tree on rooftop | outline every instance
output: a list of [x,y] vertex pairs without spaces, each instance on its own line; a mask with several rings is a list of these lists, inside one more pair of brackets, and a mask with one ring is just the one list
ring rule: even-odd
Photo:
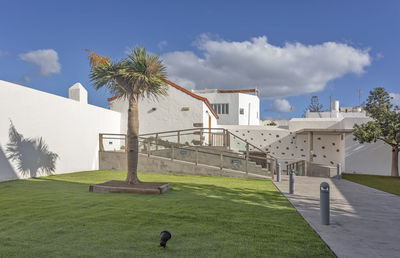
[[391,102],[391,98],[384,88],[378,87],[371,91],[367,101],[365,109],[373,120],[361,125],[355,125],[353,132],[355,139],[362,144],[365,143],[375,142],[379,140],[391,146],[392,150],[392,163],[391,176],[399,176],[398,165],[398,157],[400,146],[400,109],[397,105],[395,108]]
[[88,49],[89,55],[89,61],[91,66],[90,77],[94,87],[97,90],[104,87],[113,94],[122,98],[128,100],[129,106],[128,110],[127,155],[128,170],[126,181],[131,184],[140,183],[137,174],[139,147],[139,137],[138,102],[140,98],[148,97],[157,100],[159,96],[163,96],[167,95],[167,85],[164,80],[166,75],[165,71],[166,69],[158,55],[151,55],[146,52],[145,48],[135,47],[126,58],[118,62],[113,62],[107,57],[101,56]]
[[306,108],[311,112],[321,112],[323,107],[323,105],[319,103],[319,101],[318,96],[312,96],[310,105]]

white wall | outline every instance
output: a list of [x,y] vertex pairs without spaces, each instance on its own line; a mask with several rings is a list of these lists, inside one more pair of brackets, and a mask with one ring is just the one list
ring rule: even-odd
[[0,181],[15,179],[22,177],[18,170],[15,162],[12,162],[6,158],[6,146],[9,141],[9,134],[10,120],[12,121],[17,131],[26,138],[35,138],[42,137],[51,152],[58,154],[59,158],[56,162],[56,174],[88,170],[94,170],[98,168],[98,147],[99,143],[98,136],[99,133],[119,133],[120,129],[120,113],[112,111],[95,106],[28,88],[15,84],[0,80]]
[[258,96],[254,95],[239,93],[239,111],[241,107],[245,110],[243,115],[239,114],[239,125],[259,125],[260,123],[259,116],[260,118],[260,105]]
[[[209,115],[211,118],[211,128],[216,128],[218,127],[217,122],[218,121],[215,117],[211,112],[211,111],[205,103],[203,101],[202,106],[203,104],[203,109],[201,114],[198,115],[203,117],[203,126],[206,128],[210,127],[209,126]],[[188,128],[184,128],[182,129],[186,129]]]
[[245,139],[257,147],[268,152],[280,160],[288,161],[293,160],[310,160],[310,155],[311,155],[314,163],[329,165],[335,165],[340,162],[344,167],[344,158],[345,144],[340,135],[322,134],[315,133],[312,135],[313,151],[310,153],[310,143],[311,139],[307,133],[300,134],[284,129],[268,126],[223,126],[238,136]]
[[373,143],[360,144],[352,139],[355,137],[350,133],[343,134],[323,132],[314,132],[312,135],[313,151],[310,153],[311,137],[310,133],[295,134],[295,132],[302,129],[352,129],[355,124],[361,124],[372,120],[367,117],[360,117],[354,118],[348,117],[338,119],[326,118],[316,119],[298,118],[290,120],[289,125],[290,130],[271,126],[222,126],[260,148],[270,153],[285,163],[286,161],[302,159],[307,160],[311,159],[315,163],[335,166],[340,163],[344,172],[351,173],[385,175],[387,176],[391,174],[391,148],[387,145],[380,141]]
[[[260,118],[260,106],[259,97],[255,95],[250,94],[238,93],[218,93],[217,90],[212,91],[208,92],[204,92],[201,90],[199,91],[193,91],[199,95],[205,97],[213,104],[229,104],[229,114],[219,114],[218,125],[259,125],[260,123],[259,116]],[[244,108],[244,114],[240,114],[240,108]],[[250,112],[249,109],[249,104],[250,106]]]
[[[154,101],[148,98],[140,99],[139,104],[139,130],[140,134],[193,128],[193,123],[203,123],[203,127],[208,127],[208,116],[207,111],[211,114],[212,122],[212,126],[215,127],[217,123],[217,120],[202,100],[199,100],[169,85],[168,90],[168,96],[160,97],[158,101]],[[126,100],[118,99],[111,102],[111,109],[116,111],[121,112],[121,133],[125,134],[127,131],[127,119],[128,103]],[[184,107],[189,107],[188,111],[183,110]]]
[[[360,144],[353,139],[354,137],[350,134],[346,136],[345,141],[346,154],[345,159],[346,166],[345,171],[347,173],[353,173],[368,174],[389,176],[391,175],[392,155],[392,151],[389,145],[385,144],[381,141],[377,141],[376,143],[370,143]],[[399,164],[400,167],[400,161]]]
[[366,116],[366,112],[365,111],[355,112],[357,111],[347,112],[341,112],[343,111],[337,112],[326,111],[318,112],[313,112],[307,111],[306,114],[306,118],[332,118],[339,117],[337,118],[354,117],[364,117]]
[[303,129],[324,129],[328,128],[335,129],[339,129],[339,122],[343,119],[337,118],[294,118],[289,121],[289,130],[292,131],[297,131]]
[[196,94],[197,94],[204,97],[208,99],[210,103],[215,104],[229,104],[229,114],[217,114],[219,115],[218,124],[221,125],[237,125],[239,122],[239,111],[237,107],[239,106],[239,94],[237,93],[219,93],[215,92],[205,93],[200,93],[196,92]]

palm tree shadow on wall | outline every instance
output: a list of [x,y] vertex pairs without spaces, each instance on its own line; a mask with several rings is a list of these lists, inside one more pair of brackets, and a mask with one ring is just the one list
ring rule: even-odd
[[55,163],[59,156],[55,153],[50,151],[47,144],[44,141],[42,137],[36,138],[24,138],[22,134],[19,134],[12,122],[10,120],[9,137],[9,142],[6,147],[7,158],[15,162],[18,170],[24,176],[37,177],[39,171],[47,175],[48,175],[55,171]]

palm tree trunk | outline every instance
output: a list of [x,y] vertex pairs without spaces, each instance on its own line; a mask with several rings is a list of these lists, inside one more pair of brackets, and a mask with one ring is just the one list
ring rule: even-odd
[[133,95],[129,98],[128,121],[128,129],[127,136],[128,140],[127,147],[128,145],[127,156],[127,169],[128,167],[126,182],[130,184],[135,184],[140,182],[137,176],[138,159],[139,153],[138,139],[139,133],[138,105],[138,95]]
[[397,177],[399,176],[398,165],[398,159],[399,151],[399,147],[395,146],[397,147],[392,147],[392,167],[391,176],[395,176]]

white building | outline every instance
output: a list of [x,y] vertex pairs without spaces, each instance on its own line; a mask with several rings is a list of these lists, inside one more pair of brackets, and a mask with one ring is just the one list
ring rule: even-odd
[[[340,163],[345,172],[369,174],[390,175],[391,167],[391,148],[381,142],[361,144],[353,140],[352,131],[354,124],[361,124],[370,120],[363,110],[340,108],[336,100],[332,105],[332,111],[323,113],[322,117],[293,118],[287,121],[277,121],[278,126],[264,125],[253,125],[259,120],[245,115],[259,109],[259,101],[257,96],[238,92],[217,92],[205,93],[201,96],[168,81],[169,87],[168,95],[157,102],[144,98],[139,104],[140,134],[202,127],[209,128],[222,127],[278,158],[283,166],[293,161],[304,160],[314,163],[333,166]],[[20,173],[18,164],[8,158],[7,145],[10,141],[9,132],[11,121],[17,131],[27,139],[42,139],[50,151],[58,155],[55,165],[56,173],[62,173],[98,169],[99,133],[126,133],[128,105],[125,101],[115,98],[110,98],[112,111],[87,104],[87,92],[81,84],[76,83],[69,90],[69,98],[61,97],[0,80],[0,181],[28,177]],[[236,125],[217,125],[217,119],[223,119],[223,115],[227,115],[223,123],[237,121]],[[240,120],[240,108],[244,109],[243,116],[247,123]],[[221,114],[220,118],[211,103]],[[205,96],[213,97],[211,102]],[[231,121],[228,115],[232,115]]]
[[365,117],[366,113],[364,109],[360,106],[356,107],[339,107],[339,101],[335,100],[336,101],[331,101],[331,106],[329,111],[313,112],[307,110],[306,114],[306,118],[337,118],[356,117]]
[[268,121],[261,126],[223,126],[227,129],[274,156],[278,158],[283,166],[292,162],[300,160],[304,160],[318,164],[330,166],[335,166],[340,163],[344,172],[353,173],[383,175],[387,176],[391,174],[391,147],[382,142],[359,144],[354,138],[352,131],[355,124],[362,124],[372,120],[366,114],[364,110],[357,108],[340,108],[338,100],[332,103],[332,111],[320,112],[316,118],[311,111],[306,118],[295,118],[285,121],[276,121],[277,126],[268,126]]
[[[146,98],[139,100],[139,130],[140,134],[150,133],[164,131],[187,129],[195,127],[212,128],[217,128],[217,123],[218,115],[210,103],[206,98],[189,91],[182,87],[170,81],[166,80],[169,86],[168,95],[164,97],[160,97],[158,101]],[[125,134],[127,132],[128,106],[127,100],[120,99],[117,97],[107,99],[110,101],[110,109],[121,113],[121,119],[120,123],[121,133]]]
[[260,101],[257,95],[258,91],[256,89],[238,90],[228,90],[208,89],[203,90],[192,90],[192,92],[204,97],[208,99],[211,103],[219,116],[218,125],[260,125],[259,115],[260,117]]

